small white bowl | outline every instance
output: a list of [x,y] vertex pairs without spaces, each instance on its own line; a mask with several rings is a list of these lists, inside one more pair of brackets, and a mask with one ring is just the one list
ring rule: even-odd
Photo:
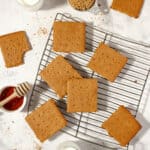
[[[27,96],[25,94],[22,105],[17,109],[13,110],[9,110],[3,107],[0,108],[2,112],[6,112],[10,113],[15,112],[19,112],[23,110],[26,104],[27,100]],[[0,90],[0,95],[3,91],[3,90],[9,87],[16,87],[12,85],[9,86],[7,86],[3,88]]]

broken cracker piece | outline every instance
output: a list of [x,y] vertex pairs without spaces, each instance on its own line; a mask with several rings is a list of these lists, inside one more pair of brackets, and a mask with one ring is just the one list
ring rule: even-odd
[[31,46],[27,38],[25,31],[18,31],[20,32],[11,33],[6,35],[0,36],[0,45],[3,57],[5,62],[5,66],[8,67],[12,67],[17,66],[23,64],[23,56],[25,52],[31,49]]

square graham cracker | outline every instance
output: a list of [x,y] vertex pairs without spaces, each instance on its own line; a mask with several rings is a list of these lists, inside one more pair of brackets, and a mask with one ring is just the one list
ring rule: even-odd
[[50,87],[58,94],[60,98],[63,98],[65,95],[67,91],[67,82],[69,79],[76,78],[83,78],[80,75],[62,56],[58,56],[50,63],[49,63],[47,67],[43,69],[40,73],[40,75],[44,81],[46,81],[49,86]]
[[77,22],[66,22],[56,21],[58,22],[54,22],[53,29],[54,27],[53,40],[53,50],[59,52],[84,52],[85,50],[85,23]]
[[95,53],[91,59],[88,65],[88,67],[92,69],[92,70],[96,72],[108,80],[112,82],[114,81],[119,74],[121,70],[125,65],[127,61],[127,58],[115,50],[111,48],[107,45],[103,44],[105,43],[100,43],[99,47],[96,49]]
[[67,86],[67,92],[68,96],[67,101],[67,112],[96,112],[97,110],[97,92],[98,88],[97,81],[96,79],[72,79],[68,81]]
[[142,7],[144,2],[144,0],[113,0],[113,2],[111,8],[127,14],[128,15],[135,18],[138,18]]
[[102,124],[102,128],[106,129],[110,136],[114,137],[120,144],[122,146],[126,146],[130,141],[136,134],[141,128],[141,125],[139,123],[132,115],[124,106],[120,106],[106,121]]
[[25,119],[40,141],[43,142],[52,136],[58,131],[66,126],[67,123],[64,117],[59,110],[56,105],[54,100],[49,100],[40,107],[35,110],[28,115],[27,115]]
[[3,57],[5,62],[5,66],[8,67],[12,67],[17,66],[23,64],[23,54],[30,49],[31,49],[31,46],[26,36],[26,33],[23,31],[18,31],[20,32],[11,33],[6,35],[0,36],[0,45]]

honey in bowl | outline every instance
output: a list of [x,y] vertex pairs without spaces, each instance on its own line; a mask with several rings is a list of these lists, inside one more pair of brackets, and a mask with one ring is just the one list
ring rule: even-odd
[[[3,106],[6,110],[10,111],[14,111],[18,109],[22,106],[24,99],[23,95],[22,97],[16,97],[11,100],[6,104]],[[5,90],[4,88],[0,94],[0,101],[1,101],[10,96],[13,92],[15,87],[11,86],[10,87],[6,87]]]

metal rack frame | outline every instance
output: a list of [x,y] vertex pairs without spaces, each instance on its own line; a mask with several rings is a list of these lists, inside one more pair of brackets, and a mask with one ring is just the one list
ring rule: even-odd
[[[129,147],[122,147],[111,137],[108,134],[104,129],[100,128],[101,124],[117,109],[119,105],[123,105],[127,107],[135,117],[137,114],[146,83],[147,81],[150,68],[150,50],[149,46],[123,37],[103,30],[97,27],[93,27],[93,26],[87,23],[86,28],[86,52],[82,54],[76,53],[71,53],[67,55],[64,53],[57,53],[52,50],[53,34],[53,29],[51,30],[40,62],[38,70],[30,100],[29,107],[29,111],[31,111],[52,97],[56,101],[58,106],[68,121],[67,127],[62,130],[64,132],[78,138],[95,144],[105,149],[122,149],[126,150]],[[45,82],[41,78],[38,74],[47,64],[53,60],[57,55],[63,55],[83,77],[88,77],[97,78],[99,87],[98,94],[98,112],[94,113],[79,113],[67,114],[65,110],[66,110],[66,97],[61,100],[59,100],[57,96],[53,90],[49,88]],[[95,49],[101,41],[116,49],[128,57],[128,61],[126,65],[119,75],[115,82],[111,83],[106,80],[88,68],[86,66],[88,62],[93,54]],[[55,21],[78,21],[78,19],[59,13],[58,12],[54,20]]]

